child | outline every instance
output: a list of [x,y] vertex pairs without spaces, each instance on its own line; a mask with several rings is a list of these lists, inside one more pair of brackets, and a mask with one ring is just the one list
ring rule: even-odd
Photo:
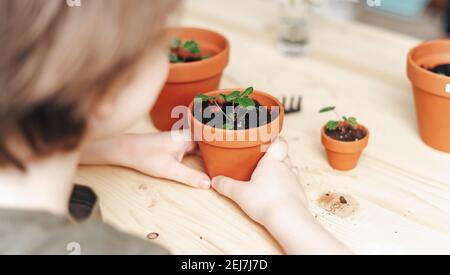
[[348,250],[327,233],[308,213],[304,194],[294,168],[287,155],[287,145],[283,140],[274,144],[256,169],[251,184],[242,184],[228,178],[220,177],[210,180],[207,175],[182,165],[181,161],[184,155],[195,149],[193,142],[174,141],[168,133],[145,135],[119,135],[139,118],[147,114],[164,82],[168,72],[164,26],[167,17],[178,4],[176,0],[83,0],[80,7],[69,7],[64,0],[0,0],[0,107],[0,221],[0,254],[67,254],[69,249],[80,247],[83,254],[166,254],[166,250],[136,238],[125,235],[99,222],[71,225],[67,218],[67,204],[73,187],[72,180],[78,164],[110,164],[130,167],[152,176],[170,179],[203,189],[212,188],[236,201],[249,216],[265,226],[279,241],[287,253],[298,254],[347,254]]

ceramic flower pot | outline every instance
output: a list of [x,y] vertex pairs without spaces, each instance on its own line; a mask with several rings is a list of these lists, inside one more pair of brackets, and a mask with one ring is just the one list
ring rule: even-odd
[[435,149],[445,152],[450,153],[450,78],[446,76],[434,73],[428,70],[437,66],[445,64],[450,64],[450,40],[437,40],[423,43],[410,51],[408,56],[407,73],[413,87],[417,116],[420,134],[424,142]]
[[227,39],[218,33],[207,30],[195,28],[176,28],[171,31],[171,35],[184,41],[189,40],[195,40],[199,44],[202,56],[211,56],[207,59],[195,62],[170,64],[170,71],[167,81],[156,102],[151,112],[151,118],[156,128],[162,131],[170,131],[173,125],[180,118],[172,118],[172,110],[177,106],[183,106],[187,107],[197,94],[217,90],[221,81],[222,73],[228,64],[229,58],[229,43]]
[[365,130],[366,134],[365,138],[357,141],[350,142],[346,142],[337,140],[330,137],[326,134],[326,127],[323,127],[321,135],[322,143],[326,150],[328,161],[332,168],[342,171],[348,171],[356,168],[363,150],[367,147],[369,139],[369,131],[363,125],[358,125]]
[[[275,115],[271,122],[256,128],[244,130],[229,130],[214,128],[204,124],[193,116],[194,103],[191,103],[189,110],[189,117],[192,133],[194,140],[198,141],[200,150],[203,158],[205,167],[208,174],[211,178],[218,176],[227,176],[242,181],[249,181],[254,170],[261,159],[265,154],[264,150],[278,137],[282,129],[284,117],[284,110],[280,102],[274,97],[266,93],[255,91],[250,97],[263,106],[267,107]],[[223,90],[207,93],[210,96],[216,96],[222,93],[227,94],[237,89],[231,90]]]

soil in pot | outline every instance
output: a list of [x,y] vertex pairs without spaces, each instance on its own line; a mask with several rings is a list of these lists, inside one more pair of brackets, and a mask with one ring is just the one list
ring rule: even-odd
[[267,124],[273,121],[272,114],[270,110],[260,104],[259,102],[255,101],[255,107],[251,109],[246,109],[229,102],[217,102],[217,106],[213,100],[203,101],[201,107],[200,104],[195,112],[196,118],[204,124],[217,128],[229,130],[243,130],[256,128]]
[[173,38],[173,41],[171,45],[169,55],[170,63],[174,64],[181,63],[189,63],[201,61],[211,57],[213,53],[206,53],[206,50],[201,48],[198,42],[194,40],[190,40],[184,41],[178,38]]
[[343,125],[338,128],[334,130],[326,129],[326,134],[333,139],[340,141],[347,142],[352,142],[364,139],[366,137],[367,133],[361,128],[356,128],[356,129],[349,125]]
[[444,65],[439,65],[433,68],[429,69],[428,70],[434,73],[441,75],[450,77],[450,64],[442,64]]

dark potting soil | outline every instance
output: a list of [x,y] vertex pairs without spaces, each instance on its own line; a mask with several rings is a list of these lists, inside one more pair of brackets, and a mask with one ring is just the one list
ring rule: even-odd
[[179,62],[170,62],[173,63],[189,63],[201,61],[205,58],[201,57],[182,57],[178,56]]
[[[219,108],[212,101],[204,101],[201,105],[197,103],[194,112],[196,119],[209,126],[222,129],[238,130],[253,129],[268,124],[278,117],[279,113],[277,112],[272,113],[269,109],[261,105],[257,101],[255,108],[250,110],[243,109],[239,106],[234,106],[234,114],[235,120],[233,124],[230,119],[225,116],[224,113],[231,118],[233,115],[233,104],[229,103],[219,104]],[[230,125],[234,125],[233,129]]]
[[201,53],[197,54],[193,54],[188,52],[187,50],[183,50],[180,48],[176,49],[171,49],[170,55],[174,55],[177,57],[177,61],[171,60],[171,63],[187,63],[198,62],[206,59],[210,57],[209,55],[202,55]]
[[355,129],[349,125],[344,125],[346,126],[341,126],[335,130],[326,130],[326,134],[333,139],[340,141],[349,142],[357,141],[362,139],[365,138],[367,133],[362,129]]
[[439,65],[431,69],[427,69],[430,71],[434,73],[450,77],[450,64],[441,64],[443,65]]

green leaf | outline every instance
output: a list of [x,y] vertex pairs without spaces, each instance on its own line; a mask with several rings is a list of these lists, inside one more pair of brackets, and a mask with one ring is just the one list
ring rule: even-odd
[[239,98],[240,96],[240,92],[238,91],[233,91],[232,93],[228,95],[228,101],[233,101]]
[[176,63],[180,62],[180,61],[177,55],[173,53],[172,52],[169,56],[170,62],[172,63]]
[[351,125],[352,129],[353,127],[355,130],[358,125],[357,119],[354,117],[349,117],[351,118],[348,118],[347,122]]
[[195,99],[199,99],[203,101],[206,101],[210,99],[215,99],[215,97],[206,95],[204,94],[200,94],[196,96]]
[[327,129],[332,131],[336,130],[339,126],[339,121],[329,121],[326,126]]
[[223,125],[223,129],[230,130],[234,130],[234,125],[230,123],[226,123]]
[[173,40],[172,40],[170,48],[176,50],[174,49],[178,49],[181,46],[182,42],[179,38],[173,38]]
[[235,91],[229,94],[220,94],[220,95],[224,100],[226,102],[233,102],[240,96],[240,92],[239,91]]
[[253,93],[254,92],[254,88],[252,87],[247,88],[242,94],[242,97],[246,97]]
[[224,94],[220,94],[220,98],[221,96],[225,102],[228,102],[228,95]]
[[335,110],[337,108],[334,106],[330,106],[332,107],[327,107],[320,110],[319,112],[321,113],[325,113],[330,112]]
[[190,41],[185,42],[184,47],[186,49],[191,53],[194,54],[198,54],[200,53],[200,49],[198,43],[192,40]]
[[228,94],[220,94],[220,95],[224,100],[226,102],[232,102],[236,100],[240,96],[240,92],[239,91],[235,91],[231,93],[227,95]]
[[210,55],[206,55],[202,57],[202,60],[205,60],[211,58],[211,56]]
[[255,108],[256,104],[251,98],[247,97],[242,97],[237,100],[240,107],[244,108],[245,109],[250,110]]

